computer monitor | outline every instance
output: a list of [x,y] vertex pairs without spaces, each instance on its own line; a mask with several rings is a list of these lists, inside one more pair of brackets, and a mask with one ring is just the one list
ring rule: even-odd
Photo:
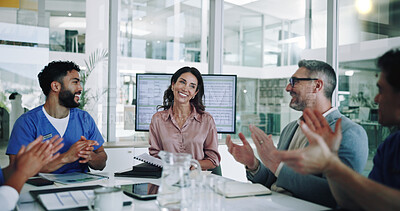
[[[236,89],[237,75],[211,75],[205,74],[202,75],[204,83],[204,95],[203,102],[206,107],[205,111],[209,112],[213,117],[217,128],[218,133],[236,133]],[[157,112],[157,106],[162,105],[164,92],[170,84],[172,74],[157,74],[150,73],[146,74],[136,74],[136,110],[135,131],[148,131],[152,116]]]

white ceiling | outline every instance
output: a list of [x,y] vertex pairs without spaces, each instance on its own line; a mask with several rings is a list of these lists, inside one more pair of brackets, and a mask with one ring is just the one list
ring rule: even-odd
[[[241,6],[259,13],[275,17],[284,20],[295,20],[306,17],[305,16],[305,0],[260,0]],[[322,1],[320,2],[324,2],[326,1]],[[317,2],[319,1],[314,1]]]

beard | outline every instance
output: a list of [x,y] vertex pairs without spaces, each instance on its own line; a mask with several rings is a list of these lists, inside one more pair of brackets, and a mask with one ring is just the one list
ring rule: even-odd
[[290,105],[289,106],[293,109],[298,111],[302,111],[306,108],[306,104],[302,102],[290,102]]
[[314,107],[316,102],[315,101],[315,95],[311,94],[313,93],[308,94],[304,97],[303,95],[303,97],[295,93],[291,93],[292,98],[289,105],[290,107],[291,108],[298,111],[303,111],[305,108],[310,107]]
[[77,93],[73,93],[70,91],[63,88],[62,89],[59,94],[59,101],[61,105],[66,107],[69,108],[74,108],[79,106],[80,104],[79,102],[75,102],[74,97],[75,99],[75,94],[79,94]]

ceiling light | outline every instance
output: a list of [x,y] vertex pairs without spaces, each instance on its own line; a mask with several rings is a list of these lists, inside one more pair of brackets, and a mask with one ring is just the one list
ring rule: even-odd
[[348,91],[338,91],[339,96],[342,95],[350,95],[350,92]]
[[57,27],[62,28],[86,28],[86,22],[82,22],[70,21],[66,21],[62,23]]
[[355,71],[350,70],[349,71],[345,71],[345,75],[348,76],[353,76],[354,72]]
[[372,8],[372,4],[371,0],[357,0],[356,3],[356,7],[359,13],[364,14],[366,14],[370,12]]
[[253,2],[257,1],[259,0],[223,0],[226,2],[240,6]]
[[138,29],[133,29],[131,33],[132,33],[133,35],[142,36],[152,33],[149,31]]
[[129,31],[125,25],[121,25],[120,28],[121,33],[126,33],[127,31],[131,33],[133,35],[142,36],[147,35],[151,33],[152,32],[144,30],[133,28],[135,29],[131,29],[131,27],[127,27],[129,28]]

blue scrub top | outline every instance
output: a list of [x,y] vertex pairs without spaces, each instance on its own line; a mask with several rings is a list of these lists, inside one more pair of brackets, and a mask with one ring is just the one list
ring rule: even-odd
[[[47,118],[42,110],[42,105],[20,116],[15,123],[11,134],[6,154],[17,154],[22,145],[28,146],[27,145],[41,135],[47,140],[56,135],[60,135]],[[99,146],[94,146],[94,151],[104,144],[104,140],[99,131],[93,119],[88,112],[75,108],[70,108],[70,115],[68,125],[63,137],[64,147],[58,151],[64,153],[77,141],[83,136],[88,140],[94,140],[98,142]],[[89,170],[87,163],[83,164],[79,163],[78,161],[66,164],[52,173],[86,172]]]

